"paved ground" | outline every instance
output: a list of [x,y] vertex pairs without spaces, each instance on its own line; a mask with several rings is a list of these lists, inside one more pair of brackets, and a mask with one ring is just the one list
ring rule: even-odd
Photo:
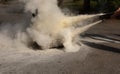
[[[34,50],[22,47],[21,48],[22,44],[18,47],[8,48],[10,46],[5,47],[5,46],[0,45],[0,74],[119,74],[120,72],[120,32],[119,34],[120,28],[120,21],[118,20],[107,20],[102,23],[95,26],[90,29],[82,35],[82,40],[84,44],[84,46],[82,46],[79,52],[73,53],[67,53],[60,50],[54,49],[49,50],[45,50],[41,51],[41,50],[34,51]],[[1,18],[0,19],[1,23],[5,22],[12,23],[25,22],[30,20],[25,20],[30,17],[25,16],[27,15],[22,14],[18,13],[20,14],[14,13],[15,14],[9,13],[11,14],[2,13],[0,15]],[[9,41],[5,43],[12,45]],[[2,42],[1,38],[0,41],[1,42]],[[7,20],[4,19],[8,18],[7,19]]]

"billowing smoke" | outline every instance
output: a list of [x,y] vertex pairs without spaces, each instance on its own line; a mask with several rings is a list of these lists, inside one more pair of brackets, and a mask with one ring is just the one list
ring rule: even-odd
[[29,38],[25,32],[24,29],[25,31],[25,25],[21,23],[17,24],[13,24],[7,23],[9,24],[5,23],[2,23],[0,26],[0,48],[1,50],[5,50],[14,49],[12,50],[17,49],[21,49],[19,50],[24,49],[22,50],[27,49],[28,49],[27,45],[28,41],[30,42],[28,38]]
[[[64,14],[57,5],[57,0],[19,0],[25,3],[25,11],[27,11],[33,13],[34,13],[34,17],[30,20],[33,22],[29,26],[24,23],[12,24],[7,23],[9,24],[4,23],[0,25],[0,49],[29,49],[32,45],[32,43],[34,47],[34,43],[40,46],[42,50],[43,49],[48,49],[56,47],[62,46],[66,47],[63,49],[68,52],[74,52],[79,50],[80,49],[80,45],[77,45],[76,42],[78,39],[76,40],[75,38],[78,34],[83,32],[85,31],[92,26],[96,24],[101,22],[102,21],[97,21],[98,19],[99,14],[97,15],[87,15],[69,16]],[[93,22],[95,23],[90,23]],[[88,24],[90,25],[87,25]],[[85,25],[87,26],[84,26]]]
[[[98,19],[98,15],[86,15],[72,16],[68,16],[63,13],[58,6],[57,0],[20,0],[23,1],[25,4],[25,9],[26,11],[30,11],[32,13],[37,13],[35,14],[36,16],[32,18],[32,23],[31,25],[27,30],[28,33],[33,42],[36,42],[40,47],[41,45],[42,49],[47,49],[58,46],[62,44],[63,44],[64,48],[65,46],[65,51],[72,52],[78,51],[80,48],[80,46],[75,43],[74,42],[73,40],[76,35],[85,31],[92,26],[96,24],[101,22],[102,21],[98,21],[94,23],[90,24],[87,26],[85,26],[81,28],[75,28],[75,26],[81,25],[88,24],[88,22],[93,22],[94,18],[95,19]],[[92,17],[93,19],[91,19]]]

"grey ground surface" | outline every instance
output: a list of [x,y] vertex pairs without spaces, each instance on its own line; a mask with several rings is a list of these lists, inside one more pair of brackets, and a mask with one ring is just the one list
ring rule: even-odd
[[[70,53],[64,52],[60,50],[53,49],[49,50],[40,50],[36,51],[27,49],[22,49],[18,50],[14,49],[0,49],[0,74],[120,74],[120,53],[118,53],[120,50],[120,20],[106,20],[104,22],[93,27],[83,34],[84,38],[82,40],[84,44],[81,48],[79,52],[74,53]],[[11,10],[16,10],[17,9],[10,6],[12,8],[9,11],[7,6],[0,5],[0,22],[16,23],[21,22],[23,22],[30,21],[26,19],[29,18],[26,14],[20,13],[18,15],[18,8],[13,15],[13,13]],[[110,37],[106,39],[112,38],[109,40],[113,40],[114,41],[104,40],[102,39],[102,41],[97,38],[93,38],[90,36],[96,37],[96,36],[100,37],[101,34],[103,39],[104,37],[103,36],[105,36]],[[104,51],[109,49],[116,50],[118,50],[118,52]],[[15,7],[17,7],[18,3]]]

